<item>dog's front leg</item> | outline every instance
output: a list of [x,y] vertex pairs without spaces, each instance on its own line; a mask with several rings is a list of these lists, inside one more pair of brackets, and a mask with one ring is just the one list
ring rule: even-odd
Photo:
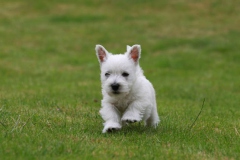
[[143,115],[145,110],[145,106],[144,108],[143,105],[141,102],[135,101],[136,102],[132,102],[128,107],[124,113],[121,120],[124,123],[132,123],[141,121],[143,119]]
[[102,107],[100,111],[100,113],[102,117],[105,122],[104,123],[103,133],[110,132],[112,131],[121,129],[122,126],[121,125],[120,114],[118,110],[117,111],[116,107],[109,103],[106,103],[102,102]]

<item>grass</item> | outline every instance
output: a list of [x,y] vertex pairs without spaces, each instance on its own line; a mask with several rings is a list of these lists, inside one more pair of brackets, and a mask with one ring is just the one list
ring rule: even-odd
[[[0,3],[0,138],[0,159],[149,159],[238,159],[240,155],[240,101],[240,76],[239,72],[240,64],[240,28],[239,13],[240,3],[234,0],[224,1],[209,0],[197,1],[184,0],[172,1],[104,1],[55,1],[3,0]],[[101,44],[114,53],[123,53],[127,44],[142,44],[142,57],[140,62],[148,79],[153,83],[157,95],[158,111],[162,122],[157,129],[144,128],[142,124],[135,124],[126,127],[114,134],[102,134],[102,120],[98,112],[100,108],[101,94],[99,72],[99,66],[94,49],[96,44]],[[200,112],[204,97],[205,101],[202,112],[191,129],[189,129]]]

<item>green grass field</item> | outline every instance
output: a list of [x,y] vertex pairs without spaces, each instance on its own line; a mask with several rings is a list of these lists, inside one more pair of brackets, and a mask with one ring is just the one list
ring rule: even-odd
[[[63,0],[39,0],[35,1],[27,0],[1,0],[0,6],[0,159],[32,159],[178,159],[225,159],[240,159],[240,1],[206,0],[147,1],[139,0],[123,1]],[[113,53],[125,53],[126,45],[141,44],[142,48],[142,56],[140,63],[147,77],[154,85],[157,96],[158,110],[161,122],[157,129],[146,128],[141,124],[135,124],[124,127],[121,131],[111,134],[102,134],[102,120],[99,114],[101,96],[100,71],[94,48],[96,44],[101,44],[109,51]],[[205,102],[202,111],[194,125],[190,128],[200,111],[205,98]]]

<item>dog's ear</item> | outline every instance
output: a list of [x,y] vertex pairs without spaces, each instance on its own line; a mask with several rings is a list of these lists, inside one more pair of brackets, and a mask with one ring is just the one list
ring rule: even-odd
[[130,58],[136,63],[138,63],[139,58],[140,60],[141,50],[141,46],[139,45],[133,45],[130,49],[129,48],[127,53],[129,57]]
[[100,45],[96,45],[95,50],[96,50],[96,54],[100,63],[102,63],[107,60],[107,58],[109,54],[107,50],[102,46]]
[[127,45],[127,53],[131,48],[131,46]]

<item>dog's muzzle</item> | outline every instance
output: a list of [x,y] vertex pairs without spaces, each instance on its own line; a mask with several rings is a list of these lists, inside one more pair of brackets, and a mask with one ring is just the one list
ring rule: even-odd
[[112,85],[111,83],[111,87],[115,94],[116,93],[120,93],[118,91],[120,87],[121,86],[117,83],[113,83]]

